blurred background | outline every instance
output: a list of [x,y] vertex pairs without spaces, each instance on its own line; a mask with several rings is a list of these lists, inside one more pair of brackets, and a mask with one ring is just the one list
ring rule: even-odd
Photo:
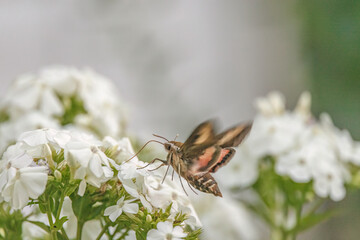
[[[0,1],[0,61],[1,71],[0,96],[4,94],[14,78],[20,74],[52,65],[64,65],[78,67],[89,67],[113,80],[119,88],[119,93],[129,109],[129,131],[144,140],[148,139],[155,133],[171,138],[178,133],[183,141],[197,124],[208,118],[217,117],[225,127],[251,118],[255,115],[253,103],[256,98],[274,90],[280,91],[287,97],[288,107],[293,107],[300,93],[305,90],[310,90],[313,97],[313,112],[317,115],[321,112],[329,112],[338,127],[349,129],[355,139],[360,139],[360,106],[360,20],[360,2],[354,1],[317,0],[309,1],[267,1],[263,0],[249,1],[141,1],[75,1],[66,0],[56,2],[32,1]],[[303,235],[301,239],[358,239],[360,216],[360,195],[342,201],[342,214]]]

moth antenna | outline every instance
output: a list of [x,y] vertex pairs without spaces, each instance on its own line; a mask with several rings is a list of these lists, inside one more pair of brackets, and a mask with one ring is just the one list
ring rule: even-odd
[[176,135],[173,141],[175,141],[179,135],[180,134],[176,134]]
[[138,152],[129,159],[123,162],[125,162],[125,163],[129,161],[135,157],[143,150],[145,146],[151,142],[156,142],[161,144],[163,145],[165,144],[161,142],[156,140],[150,140],[144,144]]
[[[179,176],[180,182],[183,189],[186,195],[188,196],[188,195],[183,185],[180,174],[178,174]],[[180,173],[180,163],[178,166],[178,173]]]
[[168,165],[168,167],[164,176],[161,183],[162,185],[167,175],[168,171],[170,167],[170,165]]
[[164,139],[165,140],[168,142],[170,141],[164,137],[154,134],[152,134],[153,136]]
[[198,194],[192,187],[188,181],[187,182],[189,187],[197,196]]

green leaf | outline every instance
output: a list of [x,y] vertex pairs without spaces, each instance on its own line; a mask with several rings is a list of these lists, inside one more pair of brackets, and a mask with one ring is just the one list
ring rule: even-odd
[[27,220],[27,222],[31,223],[41,228],[47,232],[51,233],[50,232],[50,227],[43,223],[44,222],[35,221]]
[[302,232],[324,221],[329,219],[335,215],[338,212],[334,210],[330,210],[323,213],[312,214],[301,219],[301,221],[298,225],[293,231],[298,232]]
[[65,216],[61,218],[56,221],[53,227],[54,229],[58,229],[58,230],[62,229],[63,225],[63,224],[69,219]]

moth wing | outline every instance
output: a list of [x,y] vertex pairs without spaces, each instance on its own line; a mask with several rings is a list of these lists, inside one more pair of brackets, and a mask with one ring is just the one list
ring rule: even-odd
[[215,172],[221,167],[227,164],[231,159],[234,155],[236,151],[232,148],[223,148],[217,145],[206,148],[203,154],[196,157],[198,158],[194,159],[193,159],[192,163],[189,167],[189,169],[192,174],[195,174],[207,172]]
[[208,121],[199,125],[193,132],[181,148],[183,157],[182,158],[185,162],[190,172],[193,174],[209,172],[216,172],[221,167],[227,164],[233,157],[236,151],[232,147],[238,146],[248,134],[250,132],[252,124],[251,123],[241,124],[227,130],[218,135],[214,136],[214,126],[212,121]]
[[231,128],[225,131],[220,134],[215,136],[216,142],[216,144],[224,148],[229,147],[235,147],[239,145],[249,133],[251,129],[252,125],[252,123],[244,123],[246,124],[241,124]]
[[197,127],[196,127],[188,138],[184,143],[181,148],[182,151],[186,151],[187,149],[196,145],[201,148],[203,148],[201,146],[205,144],[207,147],[208,143],[209,143],[214,141],[215,137],[214,128],[215,124],[215,120],[210,120],[202,123]]

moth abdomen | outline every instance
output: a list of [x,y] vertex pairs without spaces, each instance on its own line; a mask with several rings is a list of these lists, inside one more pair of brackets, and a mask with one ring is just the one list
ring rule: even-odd
[[222,195],[217,183],[213,177],[208,173],[201,175],[189,175],[187,178],[187,179],[191,185],[195,187],[197,189],[203,192],[215,194],[213,195],[222,197]]

